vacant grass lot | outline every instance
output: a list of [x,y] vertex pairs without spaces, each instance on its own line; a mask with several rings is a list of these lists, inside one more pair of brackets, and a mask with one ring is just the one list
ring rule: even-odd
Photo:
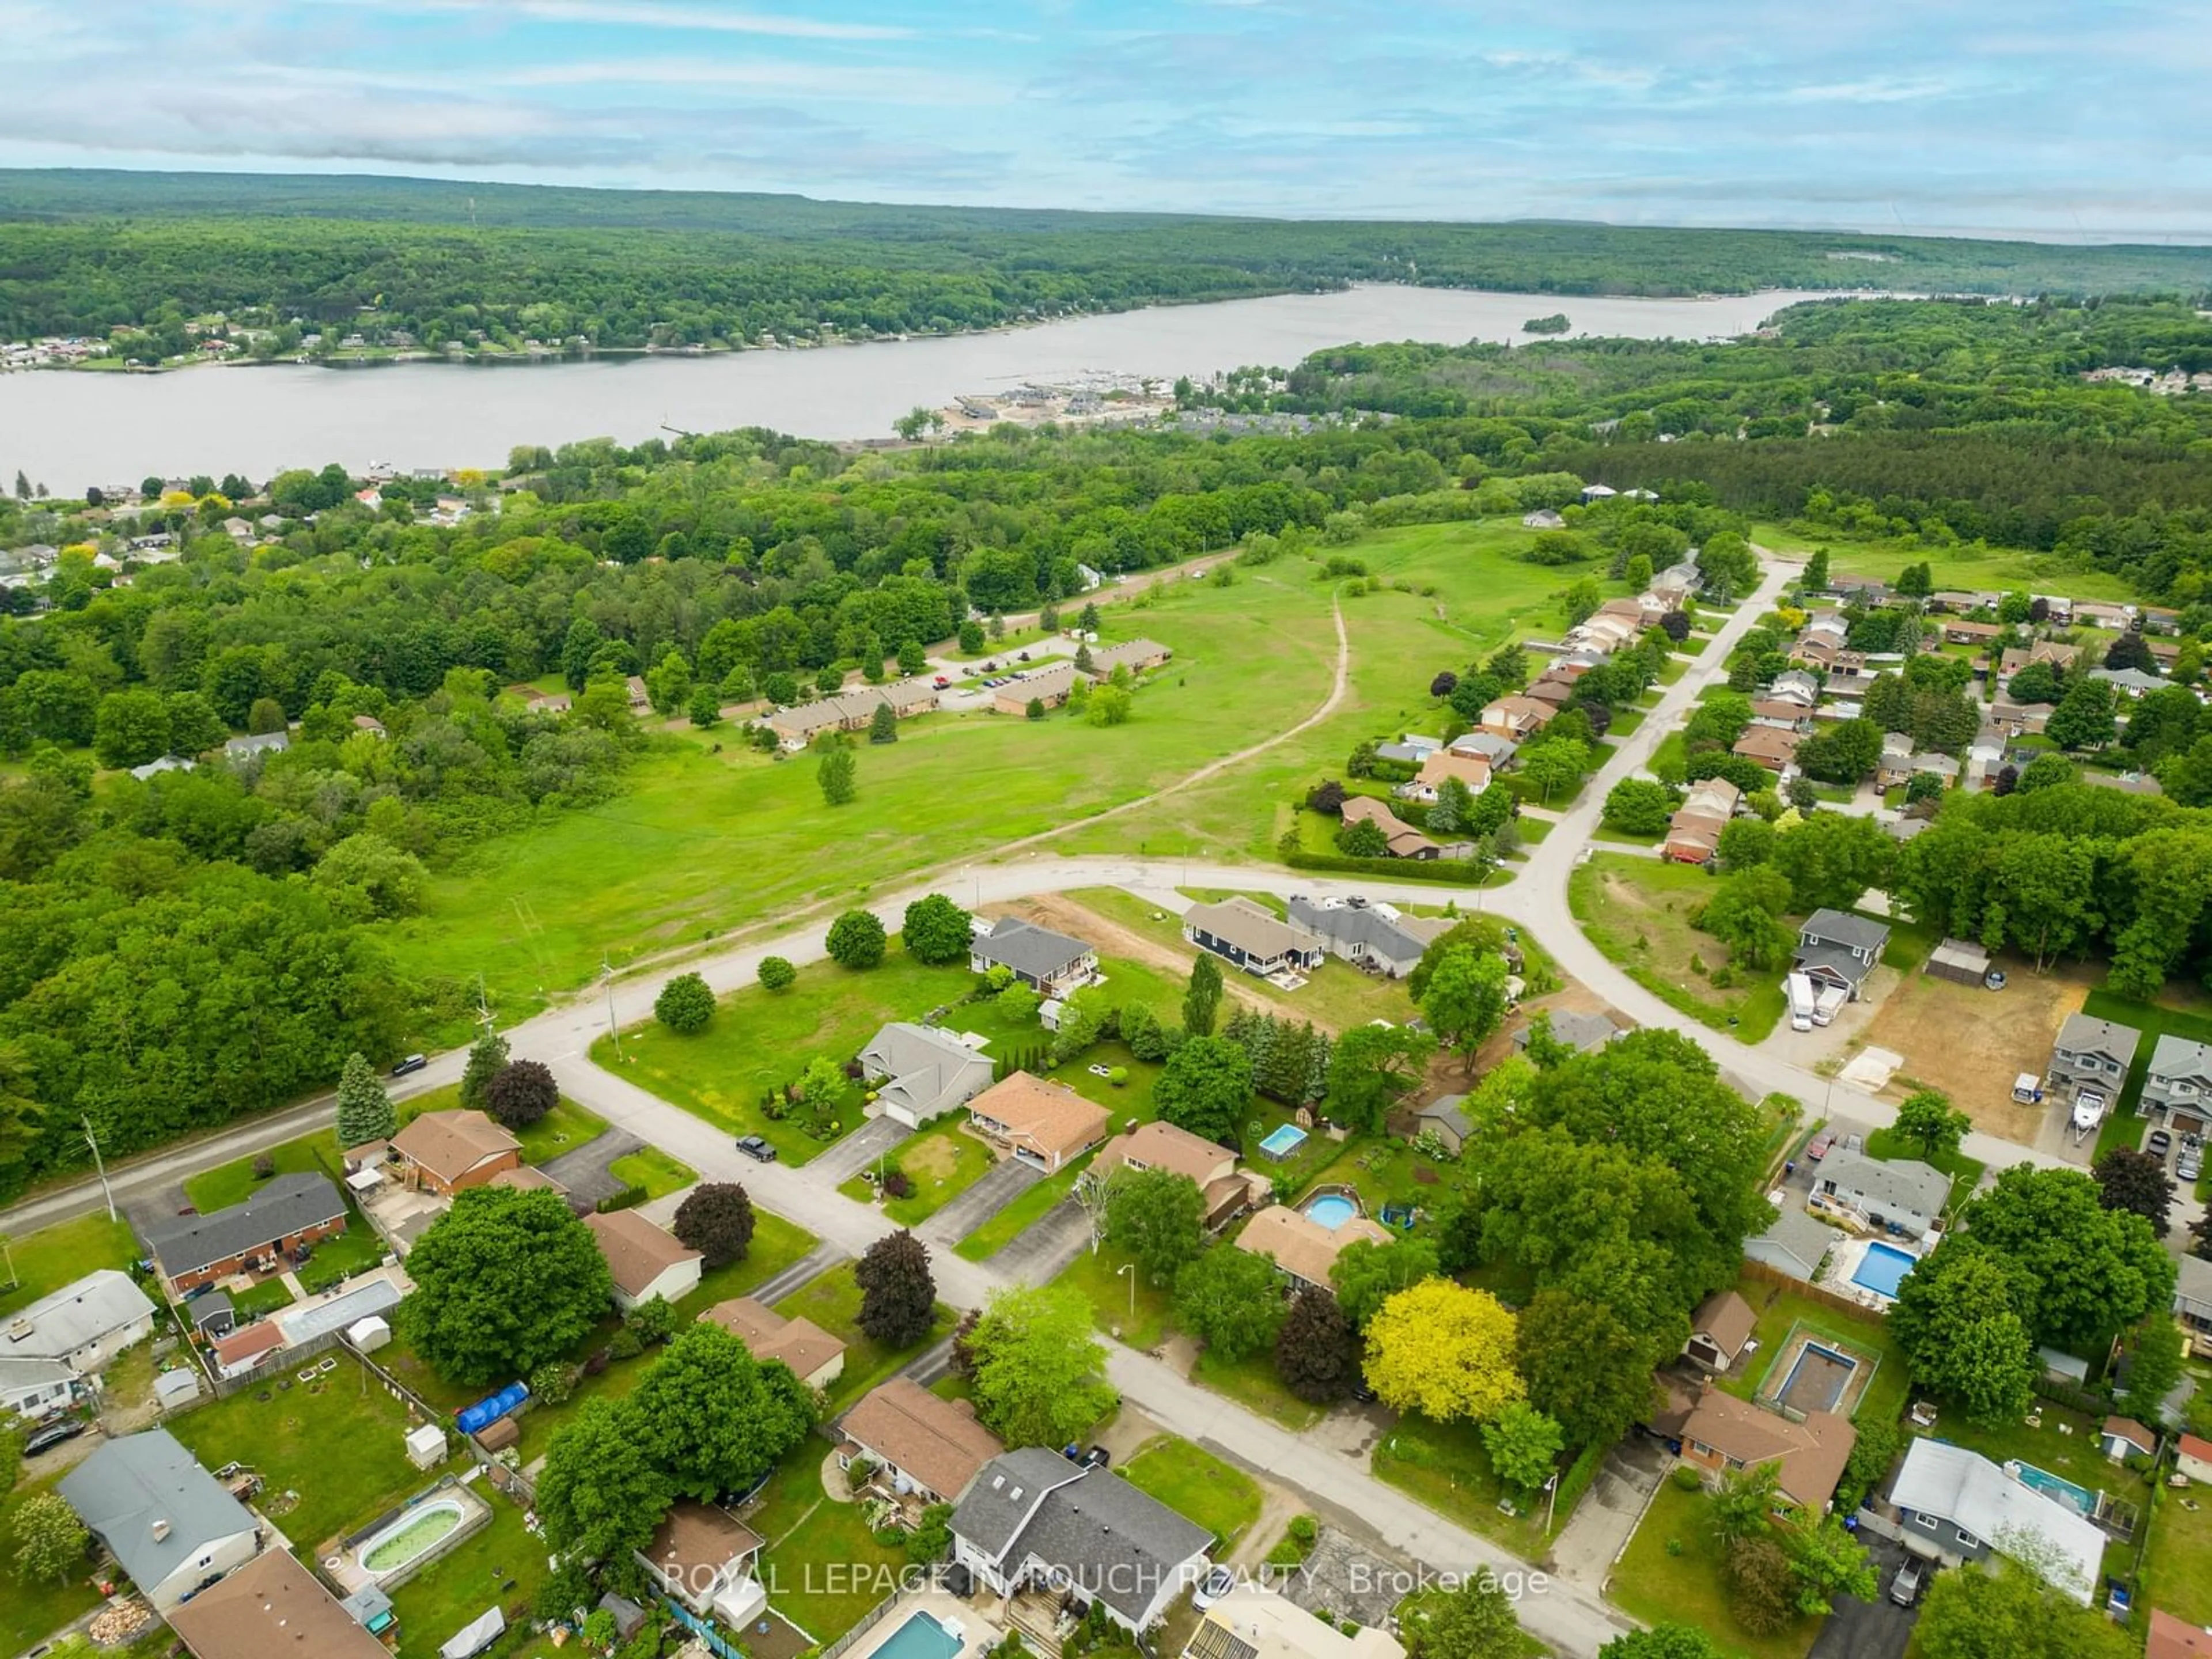
[[1936,589],[1992,590],[2024,589],[2090,599],[2130,599],[2136,597],[2130,584],[2106,573],[2081,570],[2054,556],[2022,550],[1973,545],[1931,549],[1896,542],[1845,541],[1813,526],[1787,526],[1771,522],[1753,525],[1751,540],[1778,553],[1803,553],[1825,545],[1829,550],[1832,573],[1890,581],[1907,565],[1927,562]]
[[1757,1659],[1799,1659],[1808,1652],[1823,1621],[1802,1618],[1778,1634],[1760,1638],[1747,1632],[1733,1616],[1722,1577],[1723,1548],[1709,1521],[1710,1499],[1703,1492],[1684,1492],[1669,1480],[1662,1483],[1610,1580],[1612,1596],[1624,1609],[1648,1623],[1672,1622],[1692,1625],[1709,1633],[1726,1653]]
[[1718,1030],[1733,1027],[1740,1041],[1756,1044],[1771,1032],[1785,1008],[1780,971],[1746,971],[1739,983],[1723,989],[1714,988],[1710,975],[1729,963],[1728,947],[1692,926],[1691,917],[1712,893],[1716,879],[1699,867],[1623,854],[1599,854],[1571,873],[1569,884],[1570,910],[1594,944],[1632,978],[1680,1011]]
[[1237,1543],[1259,1517],[1263,1498],[1258,1485],[1249,1475],[1188,1441],[1164,1435],[1145,1445],[1120,1471],[1129,1482],[1216,1535],[1215,1554]]
[[731,741],[728,730],[654,738],[619,799],[589,809],[547,815],[534,829],[478,847],[433,881],[424,915],[392,928],[392,942],[407,971],[462,981],[481,972],[502,1024],[520,1018],[598,972],[604,957],[620,965],[649,953],[711,941],[732,928],[838,898],[1079,819],[1144,794],[1303,718],[1327,693],[1334,645],[1325,596],[1299,591],[1293,605],[1255,604],[1256,583],[1224,589],[1178,583],[1171,602],[1115,608],[1112,637],[1155,636],[1175,649],[1176,659],[1138,693],[1134,717],[1123,726],[1100,729],[1065,714],[1033,722],[990,715],[928,716],[902,723],[898,743],[860,749],[859,799],[833,813],[823,807],[811,758],[769,759]]
[[[337,1367],[312,1383],[280,1389],[274,1383],[190,1410],[171,1419],[167,1426],[204,1466],[212,1470],[235,1461],[257,1471],[266,1482],[261,1502],[295,1544],[311,1551],[435,1477],[414,1468],[404,1455],[404,1435],[413,1424],[410,1412],[355,1362],[340,1354]],[[286,1493],[297,1493],[296,1502],[287,1505]]]
[[[0,1313],[6,1313],[37,1299],[98,1268],[127,1269],[141,1255],[128,1221],[109,1221],[104,1212],[97,1212],[8,1241],[7,1260],[12,1264],[14,1284],[0,1294]],[[0,1268],[0,1283],[11,1276]]]

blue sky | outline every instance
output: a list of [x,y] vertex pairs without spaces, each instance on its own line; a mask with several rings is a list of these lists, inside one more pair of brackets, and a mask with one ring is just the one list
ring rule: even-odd
[[2204,0],[979,0],[960,5],[829,0],[0,0],[0,35],[12,65],[0,103],[0,164],[374,171],[541,182],[782,191],[860,199],[1378,217],[1577,217],[1628,222],[1778,224],[2212,240],[2212,126],[2201,115],[2212,40]]

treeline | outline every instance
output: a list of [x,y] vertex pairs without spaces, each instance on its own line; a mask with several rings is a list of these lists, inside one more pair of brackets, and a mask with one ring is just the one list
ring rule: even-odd
[[1390,281],[1566,295],[1672,295],[1882,284],[1920,291],[2080,295],[2150,291],[2199,295],[2212,285],[2212,258],[2198,248],[2096,247],[1790,232],[1627,228],[1595,225],[1285,222],[1180,216],[863,205],[761,195],[618,191],[362,178],[20,171],[0,173],[0,331],[13,337],[143,328],[161,339],[195,314],[263,313],[269,322],[349,325],[365,312],[433,345],[483,332],[497,339],[583,337],[605,348],[944,331],[1060,313]]

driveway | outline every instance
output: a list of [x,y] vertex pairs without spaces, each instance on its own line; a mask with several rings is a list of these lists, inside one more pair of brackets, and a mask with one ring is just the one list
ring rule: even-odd
[[1553,1565],[1561,1576],[1596,1588],[1601,1587],[1628,1541],[1672,1460],[1660,1443],[1634,1433],[1613,1448],[1553,1547]]
[[908,1137],[914,1131],[881,1114],[867,1121],[804,1166],[805,1178],[832,1188],[874,1162],[878,1157]]
[[1896,1571],[1907,1557],[1902,1546],[1862,1531],[1857,1535],[1875,1563],[1879,1575],[1875,1596],[1872,1602],[1839,1597],[1810,1650],[1808,1659],[1903,1659],[1917,1616],[1917,1608],[1900,1608],[1887,1599]]
[[831,1243],[818,1243],[810,1253],[746,1293],[753,1299],[768,1305],[792,1294],[817,1277],[848,1259],[846,1252]]
[[988,1259],[989,1266],[1009,1279],[1040,1285],[1053,1278],[1088,1247],[1091,1237],[1091,1218],[1072,1197],[1061,1201]]
[[1422,1570],[1376,1551],[1334,1525],[1321,1526],[1313,1551],[1297,1570],[1274,1569],[1273,1583],[1291,1601],[1310,1612],[1327,1611],[1371,1628],[1388,1630],[1389,1619],[1400,1601],[1422,1582]]
[[609,1129],[585,1144],[541,1165],[543,1172],[567,1188],[574,1202],[589,1210],[621,1191],[624,1183],[611,1173],[611,1162],[641,1148],[644,1143],[636,1136],[618,1129]]
[[1043,1172],[1019,1159],[1009,1158],[1000,1163],[919,1225],[918,1233],[933,1243],[955,1243],[1044,1177]]

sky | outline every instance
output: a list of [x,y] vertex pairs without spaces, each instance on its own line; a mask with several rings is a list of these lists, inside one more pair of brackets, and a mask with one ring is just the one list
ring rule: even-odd
[[0,37],[11,64],[0,100],[0,165],[374,172],[538,183],[794,191],[842,199],[1352,217],[1600,219],[1621,223],[1779,225],[2077,238],[2212,240],[2212,125],[2202,118],[2212,39],[2205,0],[0,0]]

